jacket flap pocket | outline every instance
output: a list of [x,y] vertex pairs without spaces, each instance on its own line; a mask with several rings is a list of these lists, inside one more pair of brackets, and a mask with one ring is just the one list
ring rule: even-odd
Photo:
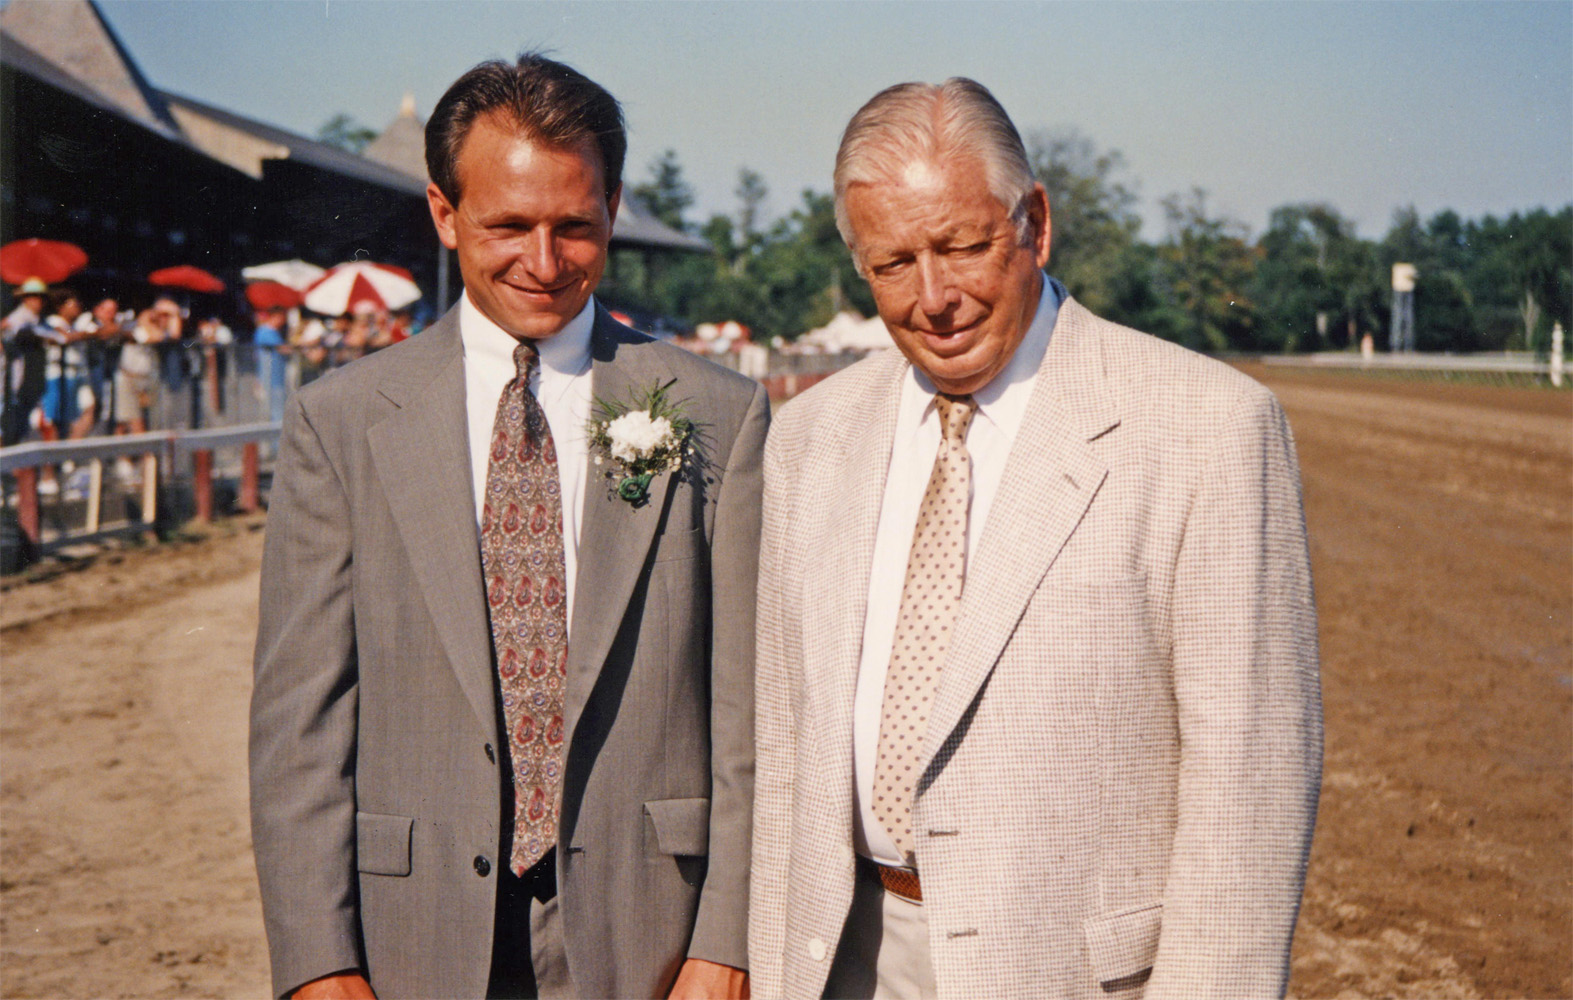
[[409,817],[374,813],[356,812],[357,843],[357,861],[359,872],[406,877],[411,872],[411,839],[413,820]]
[[1089,918],[1084,923],[1090,965],[1096,980],[1102,983],[1127,979],[1151,968],[1156,958],[1162,919],[1162,903],[1157,903]]
[[650,816],[655,829],[659,848],[662,853],[670,855],[706,855],[708,850],[710,800],[706,797],[646,801],[644,805],[644,812]]

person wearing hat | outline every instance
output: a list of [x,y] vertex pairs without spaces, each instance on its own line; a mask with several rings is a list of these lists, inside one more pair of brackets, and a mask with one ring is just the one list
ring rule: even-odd
[[4,382],[5,400],[3,421],[0,421],[0,442],[8,446],[19,442],[27,435],[29,416],[42,399],[46,387],[45,346],[48,336],[42,320],[48,285],[37,277],[30,277],[14,290],[19,303],[0,325],[0,340],[3,344],[6,376]]

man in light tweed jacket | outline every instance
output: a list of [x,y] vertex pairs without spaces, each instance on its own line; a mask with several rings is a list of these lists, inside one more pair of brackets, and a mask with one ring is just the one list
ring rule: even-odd
[[1317,801],[1322,737],[1315,619],[1296,460],[1287,422],[1270,392],[1224,365],[1091,315],[1041,270],[1050,257],[1049,207],[1008,117],[983,86],[959,79],[889,88],[858,112],[844,134],[834,174],[838,222],[900,351],[870,357],[784,407],[768,440],[759,606],[757,761],[749,956],[755,997],[1248,997],[1282,995]]

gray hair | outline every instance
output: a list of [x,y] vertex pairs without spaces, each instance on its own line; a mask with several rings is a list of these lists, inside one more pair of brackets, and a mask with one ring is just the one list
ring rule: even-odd
[[983,163],[991,193],[1009,213],[1023,244],[1029,239],[1028,199],[1036,183],[1019,133],[996,98],[983,85],[965,77],[953,77],[938,85],[912,82],[893,85],[871,98],[852,118],[843,133],[834,170],[835,217],[839,233],[857,260],[858,254],[845,206],[845,194],[852,184],[887,182],[902,165],[917,161],[937,162],[950,156],[977,156]]

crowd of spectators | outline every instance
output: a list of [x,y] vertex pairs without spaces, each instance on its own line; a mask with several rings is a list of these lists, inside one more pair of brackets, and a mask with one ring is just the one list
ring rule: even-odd
[[282,420],[284,403],[290,388],[306,385],[330,370],[408,338],[419,330],[408,309],[390,313],[369,303],[358,303],[346,314],[325,318],[295,310],[276,308],[256,312],[253,340],[256,349],[259,383],[265,399],[268,420]]
[[190,309],[169,295],[160,295],[142,310],[123,309],[117,298],[103,297],[89,305],[73,290],[30,279],[14,290],[15,306],[0,323],[0,341],[4,354],[4,402],[0,417],[0,444],[82,438],[94,434],[122,434],[253,420],[281,420],[288,392],[339,366],[410,336],[417,329],[408,310],[392,314],[363,302],[343,316],[324,318],[281,308],[256,311],[252,328],[238,336],[216,315],[206,314],[193,323]]

